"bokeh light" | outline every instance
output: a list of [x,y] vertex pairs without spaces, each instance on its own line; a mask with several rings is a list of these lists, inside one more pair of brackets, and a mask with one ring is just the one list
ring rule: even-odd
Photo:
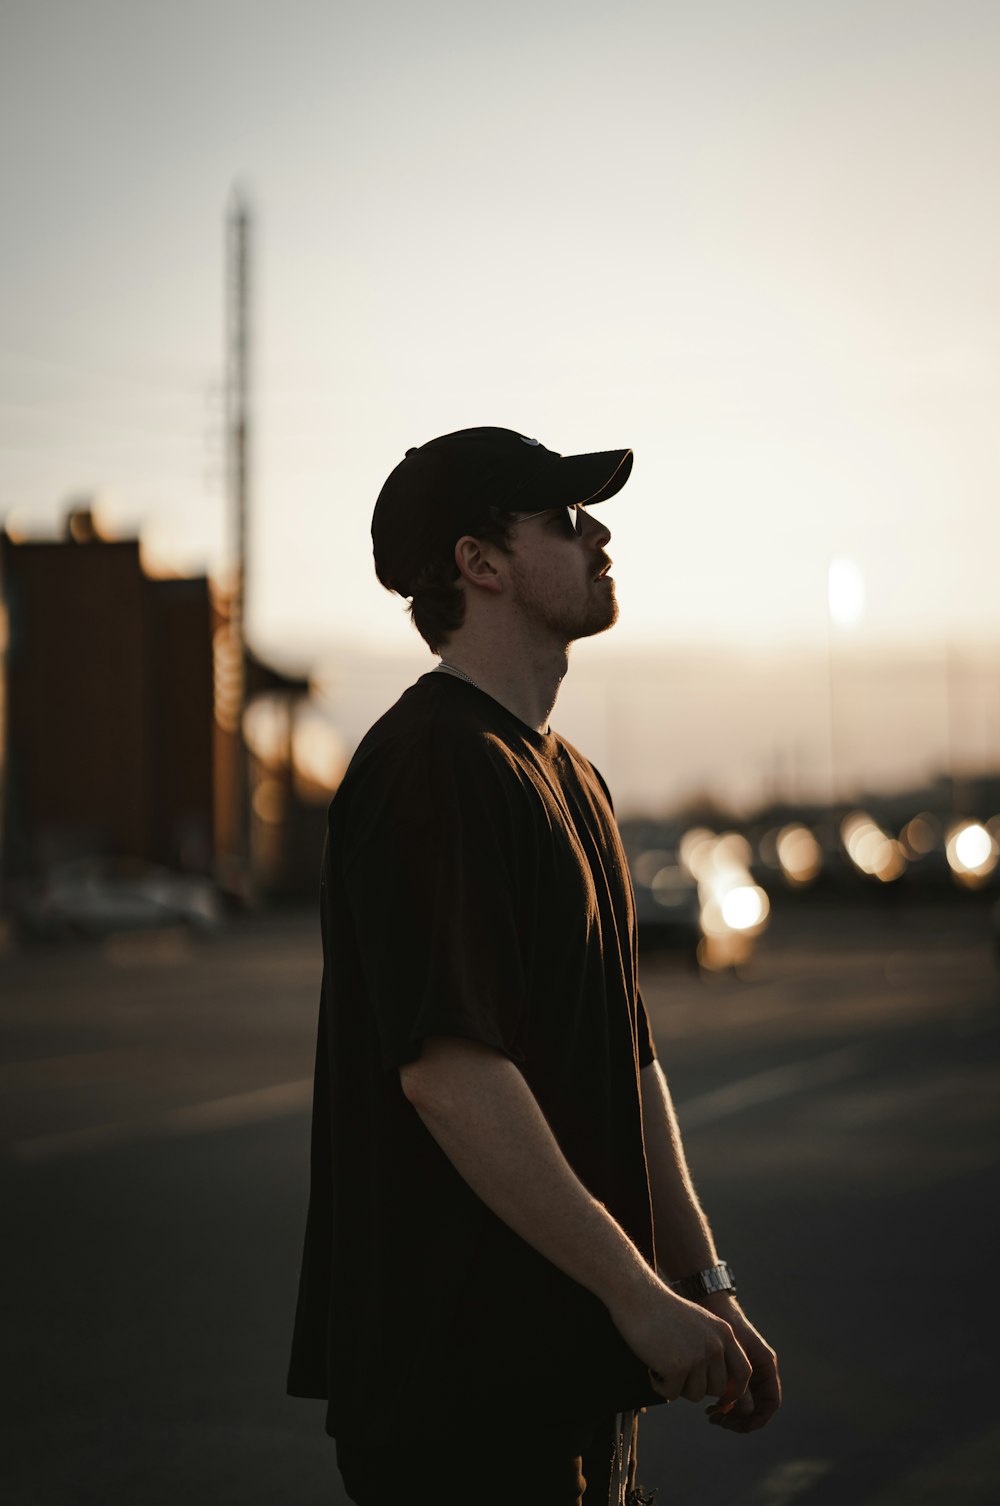
[[679,845],[679,861],[697,881],[702,936],[697,955],[701,966],[710,971],[736,966],[749,958],[754,940],[763,932],[768,920],[770,903],[767,893],[753,881],[750,871],[753,849],[741,833],[729,832],[717,835],[707,828],[695,827],[685,833]]
[[808,828],[798,823],[790,823],[781,829],[775,840],[775,850],[782,872],[791,885],[806,886],[816,878],[822,868],[822,852],[818,841]]
[[256,758],[266,765],[274,766],[287,761],[289,753],[290,733],[290,715],[288,705],[284,697],[273,695],[261,695],[253,700],[244,712],[243,729],[247,745]]
[[748,931],[760,925],[769,912],[769,902],[765,891],[758,886],[740,885],[725,893],[721,903],[722,916],[728,926],[737,931]]
[[900,833],[900,840],[908,857],[912,859],[918,859],[933,851],[939,846],[941,838],[940,823],[931,812],[921,812],[906,823]]
[[683,869],[673,863],[662,866],[654,875],[650,887],[655,901],[666,909],[687,902],[692,892],[690,881]]
[[855,811],[844,818],[840,830],[841,838],[848,856],[858,870],[885,883],[896,881],[906,871],[907,861],[901,842],[889,836],[865,811]]
[[317,707],[307,704],[296,710],[292,734],[292,757],[298,791],[308,798],[321,802],[329,798],[337,787],[346,769],[349,758],[347,745],[343,736],[327,713]]
[[673,856],[671,852],[662,848],[645,849],[635,860],[633,869],[634,877],[637,883],[650,887],[654,885],[657,875],[665,868],[673,863]]
[[948,862],[957,881],[965,887],[976,887],[987,879],[996,867],[1000,850],[997,842],[987,827],[976,821],[970,821],[959,823],[948,835],[945,849]]

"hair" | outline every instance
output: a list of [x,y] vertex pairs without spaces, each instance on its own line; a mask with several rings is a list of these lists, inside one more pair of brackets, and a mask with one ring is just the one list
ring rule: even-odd
[[[412,623],[433,653],[438,653],[452,634],[462,626],[466,613],[466,594],[459,584],[460,574],[453,552],[449,557],[440,557],[422,568],[417,575],[408,609]],[[513,520],[509,514],[490,508],[488,520],[475,530],[475,537],[494,545],[505,553],[511,553],[510,534]]]

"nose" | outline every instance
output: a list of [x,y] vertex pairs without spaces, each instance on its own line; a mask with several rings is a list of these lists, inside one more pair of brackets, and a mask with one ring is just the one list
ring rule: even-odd
[[604,548],[610,540],[611,536],[610,531],[603,522],[580,506],[578,510],[584,520],[583,535],[586,540],[593,548]]

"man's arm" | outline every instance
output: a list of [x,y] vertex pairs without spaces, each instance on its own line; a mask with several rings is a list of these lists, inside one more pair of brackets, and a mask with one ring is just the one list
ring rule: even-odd
[[[664,1280],[679,1279],[717,1264],[719,1259],[709,1223],[699,1202],[686,1161],[680,1130],[665,1076],[657,1060],[640,1071],[644,1140],[651,1195],[658,1269]],[[754,1371],[747,1391],[728,1415],[710,1408],[711,1419],[735,1431],[752,1431],[764,1426],[780,1405],[781,1394],[775,1353],[750,1323],[733,1294],[717,1293],[700,1299],[705,1308],[727,1319]]]
[[644,1141],[650,1185],[658,1268],[666,1280],[677,1279],[717,1264],[719,1259],[708,1220],[698,1200],[687,1164],[680,1132],[666,1079],[658,1060],[654,1061],[640,1072]]
[[420,1058],[400,1069],[403,1091],[431,1134],[465,1180],[492,1211],[553,1264],[605,1302],[614,1323],[633,1352],[661,1379],[653,1382],[665,1397],[700,1401],[706,1396],[723,1397],[726,1406],[745,1391],[751,1368],[725,1320],[670,1292],[610,1213],[583,1186],[562,1153],[522,1074],[507,1057],[479,1043],[449,1037],[427,1039]]

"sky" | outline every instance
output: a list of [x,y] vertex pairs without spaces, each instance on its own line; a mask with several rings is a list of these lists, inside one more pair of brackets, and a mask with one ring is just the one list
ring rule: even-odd
[[994,163],[1000,128],[1000,8],[990,0],[625,0],[613,7],[577,0],[358,5],[240,0],[4,0],[0,16],[0,519],[22,534],[55,530],[72,497],[96,495],[100,523],[113,534],[140,531],[151,568],[222,573],[231,557],[223,461],[224,217],[236,184],[254,207],[253,476],[249,618],[251,635],[267,652],[316,655],[345,642],[393,647],[414,636],[400,604],[374,582],[368,529],[378,487],[409,446],[468,424],[508,425],[563,453],[631,445],[637,456],[629,486],[606,507],[621,613],[615,641],[624,650],[786,652],[827,643],[829,561],[849,558],[864,578],[864,616],[850,631],[854,649],[1000,645],[1000,207]]

